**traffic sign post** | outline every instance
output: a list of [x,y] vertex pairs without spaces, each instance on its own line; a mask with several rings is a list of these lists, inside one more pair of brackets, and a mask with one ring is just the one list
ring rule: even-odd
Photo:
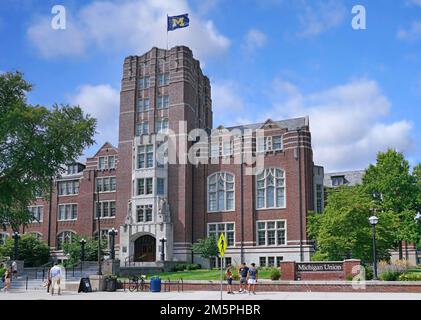
[[220,255],[221,276],[220,291],[220,295],[222,301],[223,293],[223,259],[227,246],[224,235],[222,232],[221,234],[218,241],[218,247]]

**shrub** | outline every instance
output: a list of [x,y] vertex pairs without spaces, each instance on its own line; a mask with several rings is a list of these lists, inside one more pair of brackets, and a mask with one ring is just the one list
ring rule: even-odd
[[347,281],[353,281],[354,276],[352,275],[347,275],[346,278]]
[[392,270],[388,270],[380,274],[379,279],[383,281],[397,281],[399,277],[401,274],[401,272]]
[[399,276],[398,280],[401,281],[421,281],[421,275],[420,273],[416,273],[408,272],[409,273],[404,273]]
[[364,280],[372,280],[373,278],[373,268],[370,266],[363,265],[365,266],[363,266],[365,269],[365,277],[366,279]]
[[314,253],[311,257],[311,261],[325,261],[329,260],[328,258],[328,254],[320,252],[321,251],[318,251]]
[[187,270],[194,270],[201,269],[201,265],[197,263],[193,263],[191,264],[187,264],[186,267]]
[[281,276],[280,270],[276,268],[272,268],[270,272],[270,278],[273,280],[279,280]]
[[2,267],[0,267],[0,279],[2,277],[5,272],[6,269]]
[[175,272],[184,271],[186,268],[187,267],[186,264],[177,264],[173,267],[173,271]]

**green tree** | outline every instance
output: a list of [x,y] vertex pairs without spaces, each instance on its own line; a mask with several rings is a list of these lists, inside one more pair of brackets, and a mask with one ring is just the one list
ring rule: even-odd
[[200,255],[203,259],[208,259],[210,263],[210,259],[218,256],[219,251],[218,250],[217,241],[216,236],[212,235],[209,237],[204,239],[200,239],[195,243],[193,244],[192,249],[193,252]]
[[[80,241],[81,237],[76,235],[72,238],[72,242],[63,244],[63,249],[64,253],[68,256],[68,258],[65,263],[66,267],[70,267],[79,264],[81,260],[81,248]],[[83,238],[86,240],[85,249],[85,261],[98,261],[98,240],[90,238]],[[104,257],[104,252],[107,248],[107,244],[102,237],[101,242],[101,256]]]
[[393,230],[397,223],[395,216],[389,212],[382,212],[364,191],[361,186],[351,187],[344,186],[337,189],[333,192],[329,193],[328,199],[328,203],[323,214],[308,220],[309,227],[317,243],[318,249],[316,256],[324,260],[342,260],[345,258],[356,258],[360,259],[364,262],[372,262],[372,230],[369,224],[368,219],[371,214],[373,209],[377,209],[376,215],[379,217],[379,222],[376,228],[376,234],[377,238],[376,247],[379,259],[389,259],[389,251],[394,242]]
[[26,81],[20,72],[0,74],[0,224],[9,224],[15,232],[20,226],[29,223],[32,219],[27,207],[39,193],[49,194],[52,179],[60,175],[63,170],[63,165],[76,159],[80,156],[84,149],[94,143],[93,136],[95,132],[96,120],[88,115],[84,115],[82,110],[79,106],[55,105],[50,109],[37,105],[33,106],[27,103],[26,96],[33,86]]
[[[28,267],[35,267],[40,266],[48,262],[50,254],[50,249],[46,243],[40,240],[37,240],[36,237],[30,234],[23,234],[18,242],[18,255],[17,260],[24,260],[25,266]],[[14,239],[9,237],[4,245],[0,246],[0,257],[13,257],[14,249]]]
[[367,170],[363,178],[363,187],[366,193],[380,206],[382,210],[393,213],[398,219],[399,223],[394,230],[395,243],[393,247],[399,247],[399,258],[403,259],[402,248],[402,241],[406,241],[413,242],[416,238],[416,227],[413,219],[416,213],[417,201],[417,192],[416,175],[419,169],[416,169],[415,174],[410,175],[410,168],[408,163],[403,154],[390,149],[386,152],[379,152],[377,155],[377,160],[375,165],[370,165]]

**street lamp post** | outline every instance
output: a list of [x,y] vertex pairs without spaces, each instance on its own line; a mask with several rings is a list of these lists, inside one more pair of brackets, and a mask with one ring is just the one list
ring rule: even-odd
[[80,241],[81,249],[81,276],[82,278],[83,264],[83,263],[85,259],[85,247],[86,241],[83,237]]
[[118,231],[114,228],[113,228],[109,230],[108,233],[110,237],[110,251],[111,249],[110,255],[112,260],[116,259],[115,258],[115,237],[118,233]]
[[161,238],[160,240],[161,244],[161,252],[160,257],[161,261],[165,261],[165,249],[164,245],[167,240],[165,238]]
[[373,280],[377,280],[377,266],[376,247],[376,225],[378,222],[378,217],[377,217],[373,215],[369,218],[369,222],[372,226],[373,232]]
[[20,236],[19,232],[16,231],[13,233],[14,245],[13,260],[16,261],[18,257],[18,241]]
[[[417,225],[418,228],[419,226],[419,224],[421,220],[421,213],[419,212],[417,212],[416,217],[415,215],[414,219]],[[415,245],[415,253],[416,261],[416,265],[418,265],[418,253],[417,242]]]
[[101,229],[100,225],[101,211],[99,197],[99,190],[97,178],[97,169],[94,169],[94,189],[96,186],[96,211],[95,213],[97,217],[97,225],[98,245],[98,270],[97,275],[102,275],[101,254]]

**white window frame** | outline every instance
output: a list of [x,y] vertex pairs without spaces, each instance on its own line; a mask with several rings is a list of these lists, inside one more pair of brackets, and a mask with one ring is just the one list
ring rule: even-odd
[[[255,185],[256,195],[255,199],[256,203],[256,210],[275,209],[285,209],[287,204],[286,176],[285,170],[275,167],[271,167],[269,168],[265,168],[260,174],[256,175],[255,180]],[[274,206],[268,206],[268,186],[267,184],[269,175],[272,175],[274,182],[274,198],[273,200]],[[283,197],[284,201],[283,205],[277,205],[278,189],[283,187]],[[260,196],[259,194],[259,190],[264,190],[264,206],[259,206],[259,200]],[[276,186],[277,179],[283,179],[283,186]],[[280,170],[282,173],[282,177],[276,177],[277,170]],[[264,187],[259,187],[259,183],[263,180],[264,184]],[[259,179],[259,175],[263,174],[264,179]],[[273,170],[273,173],[270,171]]]
[[164,109],[169,107],[170,103],[170,99],[168,94],[164,94],[162,95],[157,95],[156,100],[156,109]]
[[[136,159],[136,169],[140,170],[145,169],[149,169],[154,168],[155,164],[155,154],[154,145],[152,144],[148,144],[146,145],[139,145],[137,146]],[[151,166],[148,165],[148,155],[149,155],[152,154],[152,159]],[[140,159],[141,155],[143,158],[143,166],[140,166]],[[141,153],[140,149],[142,148],[144,149]]]
[[[114,200],[101,200],[103,201],[99,201],[100,215],[100,219],[110,219],[115,218],[116,214],[116,201]],[[98,218],[98,202],[95,202],[96,210],[96,218]],[[114,203],[114,215],[111,215],[111,204]],[[108,214],[106,217],[104,214],[104,206],[107,206]]]
[[[102,177],[97,177],[96,180],[96,192],[99,193],[109,193],[116,192],[117,186],[116,180],[116,176],[106,176]],[[109,190],[105,191],[104,190],[104,186],[107,185],[109,186]],[[113,178],[115,182],[113,185],[112,180]],[[108,184],[105,183],[105,180],[108,180]],[[113,188],[112,190],[112,186],[115,186],[114,190]],[[98,189],[99,187],[100,185],[100,189]],[[98,182],[101,181],[100,183]]]
[[[64,243],[71,243],[73,239],[73,237],[77,235],[77,233],[72,230],[63,230],[59,232],[56,237],[56,246],[58,250],[63,250],[62,245]],[[59,243],[60,245],[59,237],[62,238],[63,238],[62,234],[63,234],[66,233],[70,234],[70,241],[68,242],[61,242],[61,249]]]
[[31,223],[39,223],[43,222],[44,208],[44,206],[42,205],[31,205],[33,206],[28,206],[28,209],[34,217],[34,218],[36,218],[34,214],[34,209],[36,209],[37,210],[36,215],[40,217],[39,220],[36,220],[34,219]]
[[[141,178],[137,178],[136,181],[136,196],[150,196],[154,194],[154,178],[152,177],[145,177]],[[152,181],[151,192],[152,193],[147,193],[147,180],[149,179]],[[143,186],[144,192],[141,194],[139,194],[139,184],[140,180],[143,180]]]
[[169,123],[169,122],[168,118],[159,118],[158,120],[157,118],[155,125],[155,129],[156,133],[161,133],[163,134],[168,133]]
[[143,121],[136,124],[136,133],[135,131],[136,136],[140,136],[145,134],[149,134],[149,122],[147,121]]
[[[115,155],[111,155],[107,157],[107,165],[108,169],[115,169],[116,167],[116,157]],[[113,163],[111,167],[110,164],[110,158],[114,159],[113,160]]]
[[158,86],[164,86],[169,84],[169,72],[162,72],[158,74]]
[[[136,222],[139,223],[153,223],[154,221],[154,215],[153,204],[141,204],[136,206]],[[146,209],[150,209],[151,213],[151,219],[149,220],[147,220]],[[138,212],[139,210],[143,210],[143,220],[141,221],[139,220],[139,216]]]
[[[272,136],[262,136],[256,137],[256,151],[257,153],[261,153],[273,151],[282,151],[284,147],[283,140],[283,135],[274,135]],[[281,147],[275,149],[273,146],[273,139],[276,138],[280,138],[281,140]],[[263,150],[262,148],[263,145]]]
[[144,77],[140,77],[138,81],[138,87],[141,91],[142,90],[149,88],[150,78],[149,76],[142,76]]
[[[62,180],[58,181],[58,196],[74,196],[79,194],[80,183],[79,179],[75,179],[77,180]],[[73,193],[69,193],[69,184],[72,184]],[[62,192],[62,185],[65,184],[65,187],[63,193]]]
[[[256,223],[256,246],[263,247],[275,247],[286,246],[287,244],[287,220],[285,219],[278,219],[274,220],[257,220]],[[275,230],[275,244],[268,245],[268,230]],[[284,243],[279,245],[278,240],[278,231],[280,230],[284,230]],[[259,231],[264,231],[265,233],[265,244],[260,244],[259,241]],[[267,225],[271,222],[275,222],[275,229],[268,229]],[[284,228],[277,228],[277,223],[279,222],[283,222],[284,224]],[[265,228],[263,229],[259,229],[259,223],[265,223]]]
[[[222,212],[230,212],[235,211],[236,204],[235,201],[235,176],[233,173],[225,171],[219,171],[209,175],[207,179],[207,213]],[[224,192],[224,207],[222,210],[219,206],[219,197],[218,199],[219,192]],[[211,193],[215,194],[216,200],[215,198],[216,204],[216,209],[211,209]],[[233,204],[231,209],[227,209],[228,205],[228,199],[227,194],[232,192],[232,200]],[[215,183],[213,183],[215,186],[215,191],[210,191],[210,182],[213,177],[215,177]],[[218,189],[220,179],[222,179],[224,183],[224,189],[222,190]],[[233,185],[232,189],[227,190],[227,184],[229,183]],[[232,181],[227,181],[227,175],[232,176]]]
[[[224,229],[223,233],[227,243],[227,247],[235,247],[236,239],[235,230],[236,232],[235,226],[235,222],[233,221],[226,221],[222,222],[215,222],[207,223],[207,237],[211,237],[211,234],[215,234],[217,240],[219,239],[221,231],[218,230],[218,225],[224,225]],[[232,245],[228,245],[228,241],[227,232],[229,232],[233,234],[233,240]],[[233,225],[233,229],[231,230],[227,230],[227,226],[228,224],[232,224]],[[215,225],[215,231],[210,232],[210,227],[211,225]]]
[[[78,208],[79,210],[78,205],[77,203],[61,203],[63,204],[58,204],[57,221],[76,221],[78,218],[78,213],[79,215]],[[72,211],[71,212],[72,218],[70,219],[61,219],[60,216],[60,207],[64,207],[65,209],[65,211],[64,215],[66,216],[67,209],[66,208],[66,207],[70,206]],[[76,218],[73,218],[73,206],[76,206]]]
[[150,110],[150,99],[148,98],[139,98],[137,101],[136,111],[139,112],[147,111]]

